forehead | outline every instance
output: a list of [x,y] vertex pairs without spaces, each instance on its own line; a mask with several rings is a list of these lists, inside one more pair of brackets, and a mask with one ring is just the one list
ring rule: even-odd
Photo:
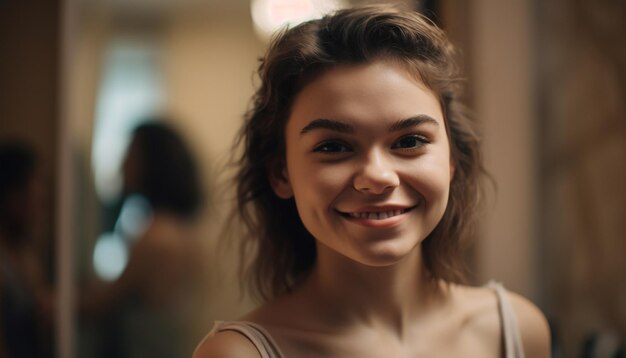
[[352,122],[352,121],[375,120],[381,122],[393,121],[421,114],[425,114],[434,118],[443,125],[443,116],[437,96],[418,79],[401,65],[387,61],[377,61],[372,63],[352,65],[340,65],[327,70],[311,81],[298,93],[293,104],[288,126],[299,125],[305,125],[310,120],[320,118],[327,118]]

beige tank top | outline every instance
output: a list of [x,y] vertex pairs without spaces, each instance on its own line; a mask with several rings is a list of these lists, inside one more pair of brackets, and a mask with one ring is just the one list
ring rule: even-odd
[[[252,322],[240,321],[227,322],[217,321],[212,329],[200,345],[209,337],[219,332],[226,331],[234,331],[241,334],[251,341],[261,355],[261,358],[284,358],[277,344],[266,330],[261,326]],[[497,295],[502,331],[504,342],[505,358],[524,358],[519,329],[514,311],[509,301],[503,286],[499,283],[491,281],[486,286],[494,289]]]

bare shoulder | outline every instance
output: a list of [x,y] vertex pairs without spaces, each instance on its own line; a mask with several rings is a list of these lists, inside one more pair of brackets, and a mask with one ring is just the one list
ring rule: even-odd
[[[488,347],[500,347],[502,336],[501,318],[498,308],[498,300],[493,288],[483,286],[479,287],[463,286],[453,286],[456,293],[456,300],[464,313],[462,316],[466,317],[465,325],[479,341],[484,349]],[[511,305],[516,315],[521,336],[523,349],[527,357],[550,357],[550,333],[547,321],[544,315],[532,302],[518,294],[510,291],[506,291]]]
[[222,331],[224,332],[219,332],[204,339],[196,349],[193,355],[193,358],[259,358],[260,354],[250,340],[238,333],[233,331]]
[[458,285],[451,285],[453,294],[454,301],[459,313],[457,316],[461,318],[462,326],[462,331],[466,337],[470,337],[472,344],[466,348],[477,353],[477,356],[491,357],[500,356],[501,344],[501,329],[497,298],[492,289],[484,287],[477,287]]
[[522,338],[522,342],[525,354],[530,357],[550,357],[550,331],[547,320],[539,308],[530,301],[518,294],[508,291],[508,295],[512,306],[516,314],[520,331]]

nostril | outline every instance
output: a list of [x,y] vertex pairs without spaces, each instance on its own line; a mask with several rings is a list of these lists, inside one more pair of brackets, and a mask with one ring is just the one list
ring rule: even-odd
[[399,185],[399,180],[395,177],[390,176],[388,177],[368,177],[363,176],[355,178],[353,185],[355,190],[372,194],[382,194],[391,190],[392,190]]

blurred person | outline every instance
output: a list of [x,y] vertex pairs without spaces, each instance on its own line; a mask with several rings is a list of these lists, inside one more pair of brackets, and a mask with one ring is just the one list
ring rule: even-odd
[[52,290],[46,281],[43,268],[34,246],[36,237],[42,229],[45,205],[45,198],[43,184],[40,178],[35,152],[28,145],[18,142],[0,143],[0,357],[18,358],[23,357],[35,358],[45,356],[49,350],[53,305]]
[[483,166],[476,128],[459,103],[459,74],[454,62],[454,49],[443,32],[420,14],[386,5],[349,8],[286,30],[274,38],[258,69],[261,82],[237,142],[243,147],[236,182],[238,205],[234,215],[241,218],[254,254],[250,271],[255,289],[266,301],[259,308],[235,321],[218,322],[196,350],[194,357],[472,357],[543,358],[549,356],[549,330],[544,316],[533,303],[493,282],[481,288],[464,284],[459,251],[476,218]]
[[[188,326],[185,313],[193,288],[199,262],[199,253],[193,225],[202,203],[202,198],[197,168],[191,153],[181,137],[170,127],[157,119],[138,126],[134,131],[123,165],[123,194],[125,200],[139,196],[148,203],[149,211],[145,225],[133,239],[126,268],[115,281],[108,283],[101,282],[85,291],[81,298],[80,308],[83,314],[97,317],[117,311],[121,317],[124,355],[130,357],[178,357],[190,354],[189,348],[185,348],[185,331]],[[128,220],[120,217],[117,222]]]

